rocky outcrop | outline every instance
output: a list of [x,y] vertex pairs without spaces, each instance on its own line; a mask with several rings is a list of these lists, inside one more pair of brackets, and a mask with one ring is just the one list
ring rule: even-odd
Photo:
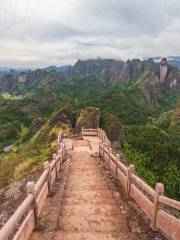
[[160,82],[163,83],[164,83],[165,80],[167,76],[168,70],[168,65],[167,60],[168,59],[165,58],[161,59],[160,64]]
[[169,73],[166,79],[165,84],[166,86],[172,90],[180,90],[180,72],[174,71],[173,71]]
[[159,79],[158,76],[153,73],[149,71],[146,71],[141,77],[141,82],[139,83],[139,87],[141,91],[146,98],[149,103],[156,104],[157,100],[156,97],[156,93],[160,87]]
[[17,87],[18,82],[17,78],[14,78],[16,77],[12,74],[7,74],[3,76],[0,80],[0,88],[2,88],[4,90],[12,90],[16,85]]
[[127,62],[122,61],[118,60],[108,59],[89,59],[91,60],[86,60],[84,61],[78,60],[76,64],[72,67],[68,69],[67,69],[66,73],[67,77],[73,77],[84,78],[88,81],[92,76],[94,81],[98,84],[103,84],[104,86],[118,84],[131,83],[146,71],[151,71],[159,76],[159,64],[150,59],[142,61],[139,59],[128,60]]
[[25,83],[27,81],[27,77],[26,73],[23,72],[19,74],[18,79],[18,83]]
[[122,128],[120,123],[118,119],[112,114],[106,114],[104,117],[105,127],[104,127],[108,138],[112,143],[113,147],[117,148],[117,149],[121,148],[122,145],[125,139],[125,135]]
[[88,107],[83,109],[80,111],[79,117],[78,117],[76,122],[75,129],[77,133],[80,133],[82,128],[98,128],[99,126],[100,110],[98,108],[92,107]]
[[72,115],[72,105],[68,103],[66,104],[58,111],[54,114],[50,120],[49,125],[52,126],[56,125],[58,123],[62,123],[66,124],[70,127],[72,127],[73,118]]
[[44,123],[42,119],[40,118],[36,118],[38,119],[33,119],[30,127],[30,134],[34,134],[35,133],[42,127]]

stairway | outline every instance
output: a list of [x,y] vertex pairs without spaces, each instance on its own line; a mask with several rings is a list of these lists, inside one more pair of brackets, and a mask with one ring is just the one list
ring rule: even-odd
[[126,218],[121,212],[118,204],[113,197],[112,192],[98,167],[95,159],[90,155],[92,148],[90,145],[88,140],[78,140],[74,142],[71,162],[68,175],[68,179],[65,188],[62,201],[61,208],[58,218],[57,225],[53,232],[42,233],[31,239],[33,240],[38,239],[67,240],[112,240],[116,239],[123,240],[132,239],[128,229]]
[[121,212],[118,205],[112,195],[112,193],[109,189],[108,185],[97,166],[96,161],[90,154],[91,149],[88,141],[86,140],[75,141],[71,165],[69,171],[69,176],[64,193],[63,204],[61,214],[59,217],[58,230],[55,234],[53,239],[56,240],[85,239],[89,240],[108,239],[130,239],[130,235],[128,232],[127,222]]

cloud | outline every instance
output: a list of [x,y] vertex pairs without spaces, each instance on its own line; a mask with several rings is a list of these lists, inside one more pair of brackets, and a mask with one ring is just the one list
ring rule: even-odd
[[59,65],[73,63],[78,59],[94,58],[98,56],[106,58],[113,58],[124,59],[156,55],[180,55],[179,43],[180,37],[180,0],[150,0],[113,0],[109,1],[105,0],[41,0],[0,0],[0,66],[23,67],[41,67],[54,64]]

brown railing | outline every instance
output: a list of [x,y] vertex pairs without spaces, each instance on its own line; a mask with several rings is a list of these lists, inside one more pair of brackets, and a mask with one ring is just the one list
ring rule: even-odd
[[47,197],[51,195],[52,191],[52,187],[57,175],[61,168],[62,163],[65,155],[65,149],[64,144],[61,143],[62,138],[62,134],[59,132],[57,142],[58,140],[58,148],[57,153],[53,153],[53,160],[49,163],[48,161],[44,162],[44,170],[37,182],[27,182],[27,196],[25,199],[5,224],[0,231],[0,240],[6,240],[10,238],[14,240],[27,240],[35,228],[38,228],[39,224],[39,217]]
[[138,176],[135,173],[135,169],[133,165],[126,166],[121,162],[121,158],[119,154],[115,155],[112,151],[111,144],[108,139],[104,130],[100,129],[82,129],[82,136],[95,136],[95,132],[97,137],[101,140],[99,146],[99,155],[106,163],[111,170],[114,176],[119,182],[123,187],[126,193],[127,198],[131,198],[136,201],[139,206],[148,217],[151,223],[152,230],[159,229],[166,235],[170,237],[175,240],[180,240],[180,219],[169,212],[165,211],[165,207],[169,207],[173,208],[178,211],[180,210],[180,202],[164,196],[164,187],[162,183],[157,183],[154,189],[152,188]]

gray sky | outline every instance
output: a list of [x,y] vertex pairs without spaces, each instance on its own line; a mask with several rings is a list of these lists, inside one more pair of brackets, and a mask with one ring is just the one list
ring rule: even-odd
[[123,59],[134,58],[146,56],[157,56],[180,55],[180,0],[0,0],[0,66],[21,67],[41,67],[49,65],[57,65],[72,64],[78,59],[96,58],[97,57]]

